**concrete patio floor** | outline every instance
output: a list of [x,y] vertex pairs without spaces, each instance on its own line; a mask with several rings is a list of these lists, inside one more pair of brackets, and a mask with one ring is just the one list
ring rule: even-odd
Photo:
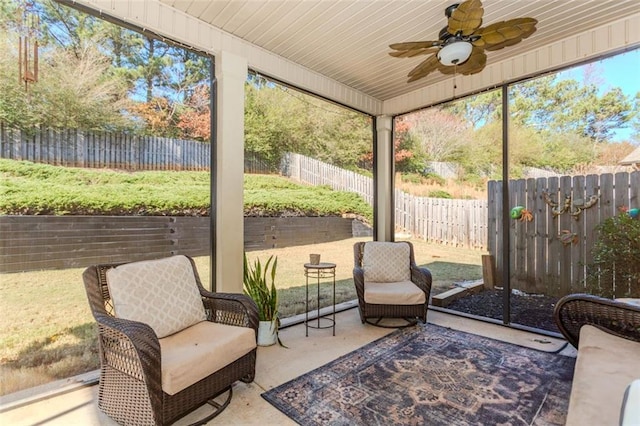
[[[279,335],[288,349],[277,345],[258,348],[256,378],[252,384],[238,383],[234,385],[233,398],[230,405],[223,413],[207,424],[214,425],[294,425],[295,423],[263,399],[260,394],[358,348],[389,333],[394,330],[361,324],[357,309],[350,309],[336,314],[336,335],[332,336],[330,329],[309,329],[309,336],[305,337],[304,323],[282,329]],[[69,387],[62,395],[51,391],[45,395],[33,395],[23,400],[0,405],[0,425],[117,425],[98,410],[96,405],[97,385]],[[556,351],[562,349],[560,354],[574,356],[576,351],[562,340],[430,310],[427,322],[546,351]],[[187,425],[206,415],[211,410],[207,407],[202,407],[176,422],[176,426]]]

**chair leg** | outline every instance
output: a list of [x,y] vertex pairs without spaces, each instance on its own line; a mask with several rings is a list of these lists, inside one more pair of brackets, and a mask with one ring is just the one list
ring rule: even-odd
[[[212,406],[216,409],[212,414],[196,422],[189,425],[190,426],[199,426],[204,425],[217,416],[226,409],[230,402],[232,398],[232,385],[222,391],[211,399],[206,402]],[[216,397],[228,391],[228,396],[225,401],[221,404],[217,403],[214,399]]]

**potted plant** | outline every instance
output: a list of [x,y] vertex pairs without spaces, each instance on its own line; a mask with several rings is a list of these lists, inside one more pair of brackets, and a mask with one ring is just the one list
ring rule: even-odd
[[245,252],[244,257],[244,275],[243,279],[244,289],[244,293],[253,299],[257,306],[259,318],[258,341],[258,345],[263,346],[269,346],[275,344],[277,340],[281,346],[283,346],[278,337],[278,328],[280,323],[278,309],[278,297],[275,285],[275,279],[277,264],[277,257],[270,256],[263,266],[259,259],[255,259],[254,263],[250,265]]

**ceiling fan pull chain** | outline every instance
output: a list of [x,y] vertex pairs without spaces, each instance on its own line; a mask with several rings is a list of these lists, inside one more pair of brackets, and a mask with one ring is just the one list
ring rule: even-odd
[[457,88],[456,80],[457,72],[457,64],[454,64],[454,71],[453,88],[453,96],[455,99],[455,91]]

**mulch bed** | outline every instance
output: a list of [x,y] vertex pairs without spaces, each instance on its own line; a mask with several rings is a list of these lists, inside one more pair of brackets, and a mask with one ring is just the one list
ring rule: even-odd
[[[553,297],[538,295],[527,295],[511,294],[511,323],[518,324],[540,329],[559,333],[553,318],[553,311],[558,299]],[[456,311],[502,320],[503,308],[503,295],[501,290],[486,290],[479,293],[464,297],[453,302],[446,307]]]

